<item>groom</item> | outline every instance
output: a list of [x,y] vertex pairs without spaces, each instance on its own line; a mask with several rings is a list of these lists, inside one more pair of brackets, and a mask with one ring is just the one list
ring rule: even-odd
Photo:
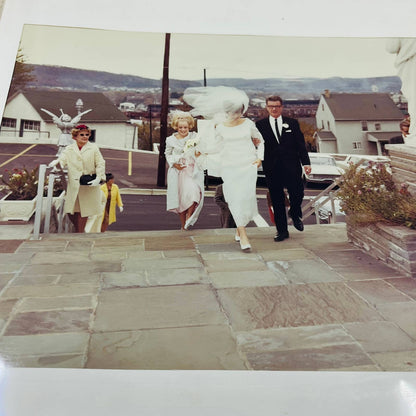
[[281,116],[283,107],[283,100],[278,96],[272,96],[266,99],[266,107],[270,117],[258,121],[256,125],[263,137],[265,148],[263,167],[272,202],[277,233],[273,240],[280,241],[289,238],[287,218],[286,213],[284,187],[288,191],[290,203],[289,215],[292,219],[294,227],[299,231],[303,231],[302,212],[301,206],[304,195],[304,187],[302,177],[302,164],[307,175],[311,172],[310,161],[306,147],[304,137],[297,120]]

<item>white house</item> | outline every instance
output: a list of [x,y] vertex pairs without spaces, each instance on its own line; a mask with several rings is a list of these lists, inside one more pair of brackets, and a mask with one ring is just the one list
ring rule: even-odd
[[400,135],[399,123],[404,118],[404,114],[400,111],[387,93],[330,93],[327,89],[320,99],[316,115],[316,123],[317,127],[316,140],[318,152],[329,153],[354,154],[383,154],[384,144],[387,144],[392,137]]
[[[131,124],[126,116],[102,93],[86,92],[71,92],[30,90],[18,93],[11,97],[6,104],[0,127],[0,143],[46,143],[57,144],[61,131],[54,123],[51,116],[40,109],[43,108],[59,117],[63,112],[73,118],[81,111],[93,110],[82,116],[80,123],[86,124],[92,129],[92,136],[91,140],[96,142],[99,146],[107,146],[119,148],[132,148],[135,132],[135,126]],[[79,99],[82,100],[83,108],[76,108],[76,103],[80,104]]]

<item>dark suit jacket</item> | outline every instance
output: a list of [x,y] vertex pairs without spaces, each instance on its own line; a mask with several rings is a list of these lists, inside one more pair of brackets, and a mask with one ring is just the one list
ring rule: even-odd
[[298,121],[292,118],[282,117],[283,125],[288,125],[288,127],[283,126],[281,137],[279,140],[280,144],[277,141],[270,124],[268,117],[258,121],[256,124],[264,140],[265,150],[263,165],[263,169],[266,176],[272,174],[276,169],[288,176],[302,176],[302,169],[301,165],[310,165],[310,161],[306,147],[303,133],[301,132]]
[[404,142],[403,136],[394,136],[396,137],[392,137],[389,141],[389,144],[403,144]]

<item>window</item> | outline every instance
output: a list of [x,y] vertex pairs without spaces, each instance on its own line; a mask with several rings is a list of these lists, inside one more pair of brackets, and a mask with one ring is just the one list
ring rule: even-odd
[[329,131],[331,130],[330,127],[330,123],[331,122],[327,121],[327,127]]
[[322,129],[324,129],[324,121],[322,119]]
[[40,121],[28,120],[22,120],[24,130],[30,130],[39,131],[40,129]]
[[324,110],[324,104],[322,102],[321,108],[323,112]]
[[375,123],[375,129],[376,131],[380,131],[381,129],[381,124],[379,123]]
[[1,128],[2,127],[16,128],[16,119],[10,118],[2,118],[1,124]]
[[356,142],[352,142],[353,149],[360,149],[362,148],[361,143],[362,142],[357,141]]
[[368,131],[368,128],[367,121],[361,121],[362,131]]

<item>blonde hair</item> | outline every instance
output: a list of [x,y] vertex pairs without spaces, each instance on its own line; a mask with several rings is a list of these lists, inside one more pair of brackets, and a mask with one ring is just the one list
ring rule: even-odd
[[189,112],[178,111],[172,114],[171,127],[175,130],[177,130],[179,121],[185,121],[188,123],[189,129],[193,128],[195,124],[194,118],[192,116]]

